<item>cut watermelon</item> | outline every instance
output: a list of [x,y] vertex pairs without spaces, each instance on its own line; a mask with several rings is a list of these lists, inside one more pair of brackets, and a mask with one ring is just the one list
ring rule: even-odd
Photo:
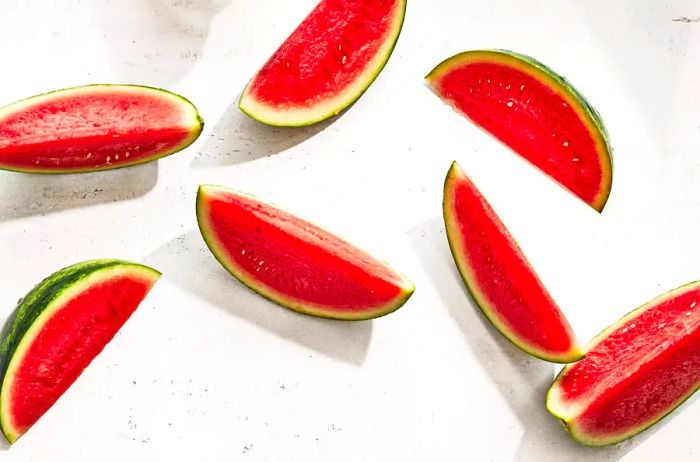
[[583,96],[564,79],[542,64],[529,57],[511,52],[498,50],[478,50],[458,54],[442,62],[426,78],[434,91],[456,109],[558,182],[600,213],[606,204],[612,184],[612,170],[611,151],[605,128],[599,115]]
[[539,358],[553,362],[571,362],[580,359],[583,354],[566,319],[536,274],[513,238],[485,199],[455,161],[445,179],[443,210],[449,244],[458,269],[470,293],[486,317],[504,336],[521,349]]
[[390,56],[396,43],[404,20],[406,0],[322,0],[249,82],[240,99],[239,106],[246,114],[263,123],[280,126],[302,126],[314,124],[339,113],[359,98],[380,73]]
[[0,427],[11,444],[22,435],[49,409],[107,344],[135,310],[161,274],[156,271],[141,265],[115,260],[95,260],[74,265],[59,271],[43,281],[25,296],[5,324],[0,337]]
[[151,161],[175,153],[190,145],[202,131],[203,123],[196,109],[188,100],[167,91],[148,87],[128,85],[90,85],[51,92],[20,101],[0,109],[0,169],[38,173],[62,173],[85,172],[118,168]]
[[413,293],[414,287],[411,282],[385,264],[321,228],[246,194],[215,186],[201,185],[197,197],[197,216],[202,235],[213,254],[230,273],[251,289],[270,300],[295,311],[315,316],[343,320],[362,320],[383,316],[400,308]]
[[694,282],[663,295],[627,315],[597,336],[588,347],[587,356],[582,360],[564,368],[553,384],[547,396],[547,407],[552,414],[559,418],[574,439],[586,445],[601,446],[612,444],[629,438],[650,427],[672,411],[695,392],[700,386],[700,289],[700,282]]

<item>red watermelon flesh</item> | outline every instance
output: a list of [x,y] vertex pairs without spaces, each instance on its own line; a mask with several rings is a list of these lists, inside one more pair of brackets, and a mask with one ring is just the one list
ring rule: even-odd
[[78,172],[111,169],[146,162],[174,153],[191,144],[199,135],[202,129],[202,122],[195,107],[182,97],[154,88],[125,85],[92,85],[57,91],[30,98],[0,109],[0,168],[12,170],[42,173]]
[[501,333],[518,347],[533,355],[552,362],[572,362],[583,356],[569,323],[536,274],[518,245],[480,192],[459,166],[454,162],[445,181],[443,208],[447,234],[451,250],[460,273],[475,301],[486,316]]
[[198,218],[202,235],[215,256],[233,275],[255,291],[273,301],[296,311],[317,316],[339,319],[366,319],[383,315],[395,310],[404,304],[413,291],[412,283],[382,262],[317,226],[278,208],[247,195],[216,186],[201,186],[198,196]]
[[586,357],[577,363],[565,367],[550,389],[547,400],[548,409],[561,420],[574,438],[585,444],[599,446],[611,444],[631,437],[649,427],[669,413],[696,391],[700,385],[700,285],[696,282],[667,293],[629,314],[603,332],[590,343]]
[[9,335],[2,340],[16,345],[1,362],[6,370],[2,384],[0,406],[3,432],[12,443],[37,422],[80,375],[83,371],[101,351],[133,313],[159,277],[159,273],[149,268],[117,261],[109,262],[105,261],[106,265],[75,271],[75,282],[67,283],[65,278],[46,288],[37,297],[27,296],[33,304],[27,310],[39,310],[26,318],[36,317],[33,323],[18,322],[14,327],[8,326]]
[[322,0],[263,66],[248,84],[241,98],[240,107],[255,119],[273,125],[307,125],[324,119],[338,113],[358,98],[377,76],[390,56],[402,26],[406,5],[405,0]]
[[481,50],[459,54],[438,65],[426,78],[437,94],[479,126],[494,136],[573,193],[596,210],[602,211],[611,189],[612,175],[611,151],[602,121],[590,104],[565,80],[546,67],[531,58],[509,52],[493,50]]

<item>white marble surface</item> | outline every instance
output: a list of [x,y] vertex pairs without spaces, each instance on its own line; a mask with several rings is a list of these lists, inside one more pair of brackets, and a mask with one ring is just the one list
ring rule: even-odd
[[[624,313],[660,293],[700,277],[700,103],[700,22],[700,4],[695,0],[411,0],[403,34],[385,71],[359,102],[335,121],[302,130],[269,129],[246,118],[233,104],[248,78],[313,6],[315,0],[68,0],[36,1],[0,0],[1,104],[51,89],[93,82],[131,82],[166,87],[194,100],[206,121],[205,132],[192,148],[154,164],[89,175],[51,176],[0,173],[0,319],[8,315],[19,297],[51,271],[83,259],[113,256],[143,261],[166,275],[118,336],[49,413],[12,448],[0,447],[2,462],[163,460],[340,461],[692,461],[700,455],[700,406],[692,400],[655,429],[629,442],[607,449],[587,449],[574,444],[544,409],[544,393],[556,369],[515,349],[484,322],[465,292],[450,259],[441,217],[441,186],[451,160],[457,159],[474,178],[521,244],[584,341]],[[230,186],[268,198],[345,236],[388,261],[413,279],[418,289],[408,304],[393,315],[370,322],[347,324],[299,316],[264,301],[230,278],[207,251],[195,225],[194,202],[197,185],[206,182]],[[440,60],[459,51],[483,47],[508,48],[535,56],[571,79],[602,113],[615,147],[615,176],[612,196],[601,217],[447,108],[425,86],[421,78]]]

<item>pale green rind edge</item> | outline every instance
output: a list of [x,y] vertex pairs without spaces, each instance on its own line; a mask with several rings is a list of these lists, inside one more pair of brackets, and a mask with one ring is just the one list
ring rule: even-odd
[[493,315],[479,294],[471,277],[472,269],[461,263],[454,235],[458,232],[453,229],[446,199],[450,181],[455,174],[461,172],[461,168],[454,161],[445,179],[443,198],[443,215],[449,247],[455,264],[467,290],[479,309],[489,322],[509,341],[518,348],[532,356],[542,360],[554,363],[569,363],[577,361],[584,357],[585,353],[579,348],[575,338],[571,339],[574,347],[563,355],[552,355],[541,351],[519,340],[517,334],[511,331]]
[[18,301],[18,305],[10,316],[5,322],[0,333],[0,429],[10,444],[14,443],[21,435],[17,435],[10,430],[2,405],[2,390],[4,389],[6,374],[17,352],[23,350],[23,339],[30,329],[36,329],[35,323],[40,316],[61,300],[61,296],[73,286],[88,277],[101,271],[121,267],[132,267],[153,274],[156,280],[162,274],[154,269],[144,265],[116,259],[97,259],[78,263],[62,269],[47,277],[36,286],[24,297]]
[[533,67],[554,80],[579,103],[580,107],[596,127],[601,138],[602,143],[605,149],[605,153],[599,153],[599,158],[601,162],[609,166],[609,178],[600,192],[604,193],[599,203],[589,205],[598,212],[602,212],[609,198],[612,186],[614,167],[612,154],[613,150],[609,135],[600,114],[582,93],[578,90],[565,78],[543,63],[527,55],[503,49],[478,49],[458,53],[442,61],[426,75],[425,79],[429,81],[445,67],[450,66],[452,62],[473,54],[485,54],[489,53],[509,56]]
[[363,74],[361,77],[366,78],[366,84],[354,95],[348,100],[341,103],[327,113],[318,116],[292,123],[282,123],[260,117],[252,111],[247,110],[243,104],[243,100],[251,84],[256,77],[257,73],[253,76],[244,89],[238,102],[238,106],[240,110],[253,119],[267,125],[281,127],[303,127],[313,125],[321,122],[339,114],[354,103],[366,92],[382,71],[388,62],[395,48],[402,31],[405,20],[405,16],[407,8],[407,0],[400,0],[400,8],[397,14],[400,15],[400,22],[397,28],[396,34],[388,39],[393,42],[389,50],[385,53],[385,57],[374,71],[367,76]]
[[[209,226],[205,211],[206,205],[205,197],[207,188],[226,189],[216,185],[200,185],[197,196],[196,207],[197,220],[202,237],[215,258],[231,275],[257,294],[274,303],[283,307],[299,313],[315,317],[344,321],[360,321],[372,319],[387,315],[401,308],[408,300],[414,292],[415,286],[404,276],[392,269],[408,286],[402,287],[399,296],[392,302],[387,305],[374,310],[355,313],[336,313],[329,309],[325,309],[304,304],[302,300],[296,300],[276,294],[272,291],[257,283],[254,279],[247,276],[225,257],[225,252],[221,250]],[[235,191],[227,190],[234,194],[239,194]]]
[[[546,408],[560,423],[571,437],[580,444],[593,447],[602,447],[616,444],[631,438],[647,430],[672,413],[700,389],[700,380],[694,389],[687,394],[680,397],[678,401],[667,410],[648,422],[632,429],[627,432],[606,439],[590,437],[578,432],[572,419],[567,419],[556,407],[553,403],[553,394],[557,390],[561,377],[574,365],[567,365],[559,373],[548,390],[546,398]],[[679,294],[683,293],[700,285],[700,281],[694,281],[667,292],[655,298],[641,306],[631,311],[596,335],[587,346],[587,350],[594,348],[597,344],[618,328],[650,309],[667,300]]]
[[103,88],[116,87],[120,87],[135,88],[148,91],[159,92],[172,96],[181,101],[183,105],[187,106],[194,112],[194,118],[191,128],[191,135],[174,148],[167,151],[134,161],[112,166],[103,166],[86,169],[43,169],[21,168],[0,164],[0,170],[22,173],[43,174],[61,174],[86,173],[120,169],[151,162],[169,156],[185,149],[195,142],[202,133],[204,125],[204,121],[196,107],[192,102],[183,96],[167,90],[160,88],[148,86],[131,84],[89,84],[50,91],[19,100],[4,107],[0,107],[0,111],[4,111],[12,108],[12,106],[29,102],[34,99],[67,92],[83,89],[105,87]]

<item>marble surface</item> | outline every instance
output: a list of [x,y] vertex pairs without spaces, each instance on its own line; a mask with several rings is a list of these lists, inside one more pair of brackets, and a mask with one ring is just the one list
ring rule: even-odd
[[[461,162],[512,231],[584,342],[626,312],[660,293],[700,277],[700,181],[700,4],[694,0],[491,0],[410,0],[404,30],[388,66],[360,101],[336,119],[314,127],[293,130],[266,127],[247,118],[233,105],[248,79],[312,7],[315,0],[57,0],[42,2],[0,0],[0,38],[3,60],[0,105],[53,89],[95,82],[141,83],[172,89],[195,102],[206,122],[204,133],[190,149],[158,162],[123,170],[83,175],[41,176],[0,172],[0,319],[9,315],[17,299],[55,269],[89,258],[118,257],[141,261],[164,271],[164,277],[124,329],[41,421],[13,447],[0,446],[0,460],[9,462],[161,460],[342,461],[697,461],[700,406],[692,399],[663,424],[628,442],[603,450],[574,444],[544,408],[544,394],[558,368],[517,351],[484,321],[463,288],[450,257],[441,216],[442,181],[452,159]],[[232,280],[209,253],[195,226],[194,199],[199,183],[228,185],[269,199],[340,234],[390,262],[416,282],[417,292],[405,307],[386,318],[351,324],[307,318],[274,306]],[[611,198],[602,216],[594,213],[515,155],[444,106],[426,87],[422,78],[439,61],[461,50],[486,47],[507,48],[535,56],[569,78],[602,113],[614,146],[615,177]]]

